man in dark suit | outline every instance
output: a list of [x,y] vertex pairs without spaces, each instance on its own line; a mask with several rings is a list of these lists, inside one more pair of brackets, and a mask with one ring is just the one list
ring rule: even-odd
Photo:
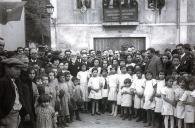
[[192,72],[193,60],[192,62],[193,57],[191,53],[186,51],[185,53],[184,46],[183,44],[178,44],[176,47],[178,53],[180,57],[180,65],[182,68],[184,72],[191,73]]
[[171,66],[168,68],[168,73],[169,75],[172,74],[173,70],[174,71],[178,72],[176,73],[185,72],[183,67],[181,65],[181,60],[179,55],[174,55],[172,58]]
[[81,65],[77,60],[77,58],[76,53],[72,53],[70,59],[69,65],[69,69],[68,69],[70,72],[72,76],[76,77],[78,72],[79,72]]
[[159,71],[163,70],[162,69],[162,64],[160,58],[156,55],[155,54],[155,49],[153,48],[148,48],[146,54],[147,52],[147,56],[149,60],[146,65],[145,70],[148,71],[152,72],[153,76],[153,78],[156,78],[158,75]]
[[81,65],[84,64],[86,64],[87,68],[87,70],[91,67],[91,63],[89,61],[88,63],[88,58],[87,54],[83,54],[81,57]]
[[25,111],[25,105],[24,105],[22,85],[20,81],[19,77],[21,73],[21,68],[25,66],[24,63],[19,60],[15,58],[7,58],[9,59],[5,59],[1,62],[4,66],[5,72],[4,76],[0,79],[0,119],[0,128],[18,128],[18,126],[20,122],[20,118],[19,113],[21,110]]
[[30,58],[29,63],[30,61],[29,65],[31,66],[35,64],[37,64],[41,67],[45,66],[44,65],[44,61],[40,59],[39,60],[38,51],[34,48],[32,49],[30,49]]

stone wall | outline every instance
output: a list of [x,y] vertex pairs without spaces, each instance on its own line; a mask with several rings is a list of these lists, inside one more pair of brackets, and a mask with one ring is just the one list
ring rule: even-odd
[[[102,9],[102,0],[91,0],[92,2],[91,9],[88,9],[86,13],[82,14],[79,9],[76,8],[76,0],[57,0],[57,28],[56,26],[57,39],[55,40],[56,44],[56,48],[60,49],[64,49],[69,48],[77,50],[84,48],[88,49],[93,48],[93,39],[96,37],[146,37],[146,48],[153,47],[161,51],[168,47],[173,49],[177,43],[189,43],[194,44],[195,38],[194,34],[195,28],[195,14],[193,13],[195,10],[195,0],[190,0],[186,1],[180,0],[180,4],[177,3],[177,0],[165,0],[166,2],[165,6],[162,10],[161,16],[157,11],[153,11],[147,8],[147,0],[138,0],[139,14],[139,26],[122,26],[109,28],[103,27],[102,22],[103,22]],[[180,11],[177,10],[180,9]],[[51,35],[54,36],[54,34]]]

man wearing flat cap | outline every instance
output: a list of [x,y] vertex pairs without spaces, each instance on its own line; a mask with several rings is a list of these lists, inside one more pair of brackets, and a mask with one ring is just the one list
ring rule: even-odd
[[24,107],[24,105],[23,96],[21,83],[19,77],[21,73],[21,68],[25,67],[24,63],[19,60],[15,58],[9,58],[1,61],[5,69],[4,74],[2,78],[0,78],[0,120],[0,128],[18,128],[18,126],[20,122],[20,117],[19,113]]

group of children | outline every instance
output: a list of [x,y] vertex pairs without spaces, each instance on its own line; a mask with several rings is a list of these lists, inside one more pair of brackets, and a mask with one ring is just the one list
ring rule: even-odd
[[[137,118],[137,122],[143,121],[146,125],[144,126],[168,127],[174,128],[176,126],[179,128],[191,128],[195,127],[195,79],[185,72],[181,74],[173,71],[171,76],[166,76],[164,71],[160,71],[157,78],[154,78],[152,73],[148,71],[143,72],[139,66],[124,66],[117,67],[113,66],[109,66],[108,68],[99,68],[94,62],[94,66],[88,70],[86,64],[82,64],[81,69],[77,74],[77,77],[72,77],[70,72],[60,72],[56,75],[53,71],[48,72],[48,75],[44,75],[40,78],[36,78],[36,82],[39,92],[38,104],[36,104],[37,124],[39,128],[42,125],[47,125],[47,128],[52,128],[56,123],[60,126],[67,126],[66,122],[72,122],[75,113],[77,120],[81,120],[78,112],[82,109],[83,113],[91,110],[91,115],[94,116],[95,114],[99,115],[108,111],[110,115],[115,117],[120,114],[123,120],[128,119]],[[36,72],[32,68],[29,75],[33,79],[32,74]],[[89,103],[91,109],[89,109]]]
[[[149,71],[145,71],[144,75],[140,67],[135,70],[133,70],[132,66],[128,67],[124,66],[120,66],[120,74],[117,73],[117,67],[111,67],[109,74],[107,69],[102,69],[101,73],[98,77],[98,72],[97,68],[93,68],[92,72],[92,76],[89,80],[88,87],[90,88],[90,92],[89,97],[92,101],[92,115],[99,114],[98,108],[100,99],[107,99],[111,105],[111,115],[116,117],[119,112],[123,120],[128,118],[131,120],[132,117],[137,117],[137,122],[142,121],[148,124],[145,126],[152,126],[161,127],[164,125],[165,128],[169,127],[174,128],[174,124],[179,128],[185,127],[188,128],[193,128],[195,121],[195,79],[185,72],[181,74],[174,71],[171,76],[166,76],[164,71],[159,72],[158,78],[153,78],[153,74]],[[104,109],[107,104],[101,104]],[[169,123],[169,118],[170,120],[170,126]],[[164,118],[164,123],[162,122]]]

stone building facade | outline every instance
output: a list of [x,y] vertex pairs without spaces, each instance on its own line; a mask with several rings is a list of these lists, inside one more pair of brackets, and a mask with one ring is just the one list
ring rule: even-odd
[[98,50],[119,48],[122,43],[128,43],[134,46],[139,49],[145,49],[149,47],[153,47],[161,51],[168,47],[169,48],[174,48],[176,44],[180,43],[184,43],[195,44],[195,14],[192,12],[195,12],[195,0],[165,0],[165,4],[161,11],[160,15],[158,9],[151,9],[148,5],[148,0],[137,0],[138,4],[138,22],[122,22],[120,23],[112,22],[106,25],[103,19],[103,0],[90,0],[90,8],[87,8],[86,12],[82,10],[78,7],[78,0],[49,0],[54,5],[55,9],[53,16],[52,16],[55,21],[52,25],[51,38],[52,36],[52,47],[58,49],[65,49],[70,48],[75,50],[86,49],[94,49]]

